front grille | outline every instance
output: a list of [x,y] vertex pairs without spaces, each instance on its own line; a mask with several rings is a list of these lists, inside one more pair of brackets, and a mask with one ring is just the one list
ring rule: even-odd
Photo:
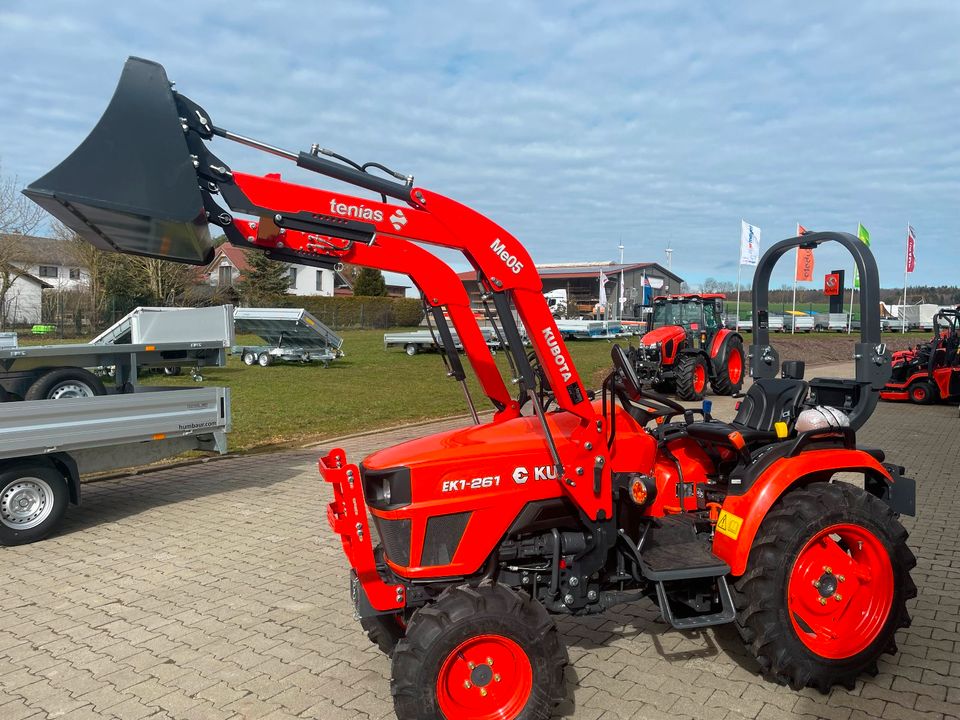
[[431,517],[427,523],[421,562],[421,566],[432,566],[445,565],[451,562],[459,544],[470,516],[471,512],[453,514]]
[[411,519],[391,520],[379,518],[373,515],[373,519],[387,559],[399,566],[409,566],[410,560],[410,547]]

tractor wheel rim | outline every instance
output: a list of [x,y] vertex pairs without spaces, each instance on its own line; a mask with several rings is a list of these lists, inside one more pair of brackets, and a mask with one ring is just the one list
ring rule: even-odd
[[787,591],[788,609],[794,631],[807,648],[821,657],[832,659],[845,659],[856,655],[870,646],[882,631],[891,613],[893,602],[894,580],[892,563],[887,549],[873,532],[859,525],[837,524],[821,530],[808,541],[799,553],[790,572]]
[[703,365],[698,363],[694,368],[693,377],[693,387],[695,392],[699,393],[703,391],[706,383],[706,373]]
[[448,654],[440,669],[437,681],[437,699],[441,711],[446,718],[473,718],[477,720],[507,720],[517,717],[527,703],[533,687],[533,673],[529,658],[521,646],[507,637],[492,634],[477,636],[464,641]]
[[731,353],[728,363],[728,377],[731,384],[735,385],[739,383],[742,377],[743,363],[743,359],[740,352],[734,351],[736,352]]
[[77,381],[71,381],[59,385],[48,394],[48,399],[69,399],[94,397],[95,394],[91,387],[85,383]]
[[30,529],[39,525],[50,515],[54,505],[53,490],[47,482],[39,478],[30,477],[20,479],[4,488],[0,497],[0,523],[9,528],[20,530]]
[[915,386],[912,390],[912,396],[915,401],[921,401],[925,399],[927,394],[925,388],[921,386]]

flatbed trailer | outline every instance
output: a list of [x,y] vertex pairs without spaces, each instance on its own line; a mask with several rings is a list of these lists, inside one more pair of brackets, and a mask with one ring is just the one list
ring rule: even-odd
[[320,362],[325,367],[335,360],[344,356],[342,349],[343,341],[341,337],[306,310],[301,308],[236,308],[233,318],[235,332],[239,334],[256,335],[266,342],[260,345],[233,345],[232,352],[240,355],[244,364],[266,367],[278,360],[288,362]]
[[[438,351],[442,349],[439,334],[427,329],[416,331],[384,334],[384,350],[394,347],[403,347],[406,354],[411,356],[421,352]],[[480,330],[486,344],[492,351],[500,348],[501,344],[495,329],[491,327],[482,327]],[[463,351],[463,346],[456,332],[451,328],[451,337],[457,350]]]
[[[186,367],[199,368],[225,365],[227,350],[233,342],[231,315],[232,306],[198,309],[140,308],[127,315],[89,343],[31,346],[0,349],[0,401],[81,398],[105,395],[109,392],[101,377],[109,368],[112,379],[111,393],[126,393],[134,391],[139,373],[145,370]],[[102,371],[98,375],[92,369]]]
[[231,425],[229,388],[216,387],[161,388],[141,387],[134,393],[59,400],[44,400],[0,404],[0,545],[23,544],[41,539],[58,527],[69,505],[81,503],[80,475],[148,464],[192,450],[204,450],[222,454],[227,452],[226,434]]

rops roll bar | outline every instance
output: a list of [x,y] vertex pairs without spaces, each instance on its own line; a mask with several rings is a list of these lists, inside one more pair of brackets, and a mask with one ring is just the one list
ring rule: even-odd
[[749,350],[751,376],[755,378],[775,378],[780,370],[779,354],[770,344],[768,298],[770,277],[776,263],[785,253],[795,248],[812,249],[826,242],[834,241],[844,246],[854,258],[861,279],[860,304],[860,342],[855,344],[855,379],[851,381],[826,381],[818,378],[810,382],[813,389],[822,388],[831,383],[835,386],[846,385],[848,389],[844,408],[854,429],[861,427],[871,415],[879,399],[879,390],[885,385],[891,374],[890,355],[881,339],[879,304],[879,275],[875,259],[870,249],[851,233],[817,232],[783,240],[770,247],[761,258],[755,272],[752,293],[753,309],[753,340]]

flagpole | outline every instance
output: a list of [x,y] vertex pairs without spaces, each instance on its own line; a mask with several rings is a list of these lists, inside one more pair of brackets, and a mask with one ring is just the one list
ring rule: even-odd
[[[797,283],[797,272],[799,265],[799,245],[796,250],[795,267],[793,289],[793,298],[792,309],[793,313],[791,317],[792,321],[791,330],[791,334],[795,334],[796,324],[796,305]],[[799,237],[799,222],[797,225],[797,233]]]
[[737,294],[736,309],[736,318],[735,331],[739,328],[740,312],[740,294],[741,284],[742,262],[738,266]]
[[[847,335],[851,334],[852,326],[853,302],[854,297],[855,283],[857,276],[857,270],[856,265],[854,265],[853,276],[853,280],[851,283],[851,292],[849,309]],[[858,221],[858,226],[857,233],[858,239],[860,239],[860,235],[859,231],[862,224]]]
[[911,227],[908,220],[907,227],[907,235],[905,253],[905,267],[904,278],[903,299],[903,303],[901,307],[901,318],[902,334],[905,334],[906,330],[906,324],[905,311],[906,305],[908,270],[909,256],[910,230]]

